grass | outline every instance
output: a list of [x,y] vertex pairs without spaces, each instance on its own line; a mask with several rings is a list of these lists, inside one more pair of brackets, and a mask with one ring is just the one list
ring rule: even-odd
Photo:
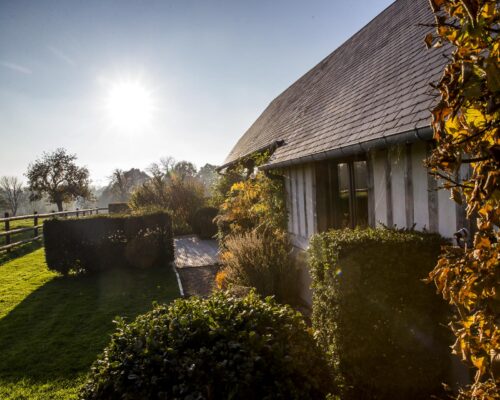
[[108,342],[114,327],[112,321],[117,314],[130,320],[139,314],[149,310],[153,301],[168,302],[179,295],[175,277],[171,269],[166,267],[140,271],[111,271],[97,275],[63,277],[49,270],[45,263],[44,248],[40,249],[0,265],[0,399],[74,399],[92,363]]

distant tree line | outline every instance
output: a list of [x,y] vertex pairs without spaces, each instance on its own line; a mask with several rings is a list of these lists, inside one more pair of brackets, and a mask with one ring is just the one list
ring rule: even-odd
[[0,176],[0,211],[14,215],[31,213],[35,211],[44,212],[54,211],[54,206],[60,211],[73,208],[107,207],[110,202],[131,202],[135,208],[154,207],[180,210],[178,213],[183,215],[181,225],[190,218],[193,209],[206,203],[213,197],[215,184],[218,179],[215,165],[206,164],[199,169],[189,161],[177,161],[172,157],[165,157],[154,163],[145,171],[135,168],[127,170],[116,168],[109,177],[108,184],[100,188],[91,186],[88,168],[77,165],[77,155],[68,153],[63,147],[51,152],[44,152],[42,156],[29,165],[25,176],[27,180],[26,184],[16,176]]

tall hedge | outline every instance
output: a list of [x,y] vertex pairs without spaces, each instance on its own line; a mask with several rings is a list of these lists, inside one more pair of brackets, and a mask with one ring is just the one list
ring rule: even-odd
[[448,347],[452,341],[446,326],[448,316],[446,306],[436,297],[432,288],[422,282],[437,260],[443,240],[438,235],[413,232],[402,232],[385,229],[350,230],[346,229],[318,234],[312,238],[309,253],[310,268],[313,280],[313,324],[319,343],[327,353],[343,391],[343,399],[418,399],[441,393],[442,385],[449,367]]
[[217,233],[217,226],[214,220],[218,213],[218,209],[214,207],[202,207],[196,211],[191,222],[194,231],[200,238],[205,239],[213,239]]
[[78,219],[52,219],[44,221],[44,239],[47,264],[49,268],[65,274],[71,271],[82,272],[93,272],[116,268],[146,268],[163,265],[173,260],[174,256],[171,218],[167,213],[159,212],[150,214],[129,216],[121,215],[116,216],[104,215]]

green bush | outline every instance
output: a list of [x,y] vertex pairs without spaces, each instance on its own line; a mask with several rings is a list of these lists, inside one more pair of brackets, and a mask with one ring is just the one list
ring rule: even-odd
[[108,206],[108,212],[111,214],[125,214],[130,212],[130,208],[128,204],[129,203],[121,202],[116,202],[114,203],[109,203]]
[[175,175],[169,176],[165,176],[157,175],[136,189],[133,193],[130,200],[129,205],[133,211],[139,211],[150,208],[159,208],[167,210],[171,214],[174,234],[177,235],[192,233],[193,230],[190,224],[196,211],[205,205],[204,190],[204,186],[198,179],[191,177],[186,177],[183,179]]
[[313,324],[320,345],[328,354],[336,376],[343,387],[343,399],[404,399],[429,398],[431,394],[439,395],[449,364],[448,347],[451,343],[448,330],[445,326],[448,318],[447,307],[422,280],[435,265],[443,241],[438,235],[413,232],[401,232],[385,229],[351,230],[347,229],[318,234],[312,238],[309,251],[309,260],[313,284]]
[[192,224],[194,232],[200,237],[204,239],[212,239],[217,233],[217,226],[214,220],[218,213],[218,209],[213,207],[204,207],[197,210],[193,218]]
[[81,272],[93,272],[107,269],[133,267],[144,268],[164,265],[174,259],[171,219],[167,213],[153,213],[151,214],[127,216],[123,215],[111,216],[105,215],[76,219],[52,219],[44,221],[44,239],[46,258],[48,267],[63,274],[67,274],[72,271]]
[[239,287],[255,288],[258,293],[263,296],[274,295],[278,302],[297,305],[299,301],[299,273],[294,258],[292,257],[290,244],[285,233],[260,233],[254,231],[237,235],[232,235],[227,237],[224,243],[224,249],[222,256],[224,286],[231,285]]
[[231,297],[228,293],[220,292],[207,299],[194,298],[177,300],[170,305],[155,306],[152,311],[137,318],[134,322],[127,324],[121,320],[117,321],[117,330],[108,346],[93,366],[88,381],[82,390],[82,399],[237,399],[241,400],[284,399],[323,399],[332,387],[327,365],[300,315],[287,307],[277,305],[272,299],[261,300],[254,292],[243,298]]

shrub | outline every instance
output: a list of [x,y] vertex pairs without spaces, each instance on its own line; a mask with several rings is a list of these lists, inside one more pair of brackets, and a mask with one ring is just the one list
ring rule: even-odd
[[343,380],[344,390],[343,397],[348,399],[379,398],[394,399],[429,398],[431,394],[439,394],[449,363],[448,349],[450,336],[445,326],[447,315],[446,306],[440,303],[431,289],[421,281],[436,262],[443,241],[438,235],[413,232],[401,232],[384,229],[351,230],[347,229],[319,234],[312,238],[309,251],[309,260],[313,283],[313,324],[320,345],[328,354],[336,376]]
[[145,215],[126,216],[122,215],[114,216],[101,215],[87,218],[75,219],[52,219],[44,221],[44,237],[46,260],[50,269],[66,274],[72,271],[83,272],[93,272],[106,269],[132,267],[147,268],[154,266],[160,266],[173,260],[173,243],[171,221],[170,216],[165,213],[154,213]]
[[240,234],[251,231],[256,229],[260,231],[271,230],[281,231],[286,228],[287,220],[287,216],[284,193],[284,187],[282,175],[258,171],[255,176],[233,184],[220,208],[220,212],[216,219],[219,229],[221,238],[231,234]]
[[129,204],[132,209],[136,211],[149,208],[159,208],[168,210],[172,217],[173,230],[176,235],[192,233],[192,228],[190,225],[196,211],[205,204],[203,184],[195,178],[189,177],[182,179],[175,175],[170,176],[155,176],[150,180],[135,190],[131,197]]
[[220,281],[224,280],[224,283],[218,282],[223,286],[228,284],[243,287],[254,287],[261,296],[274,295],[280,303],[297,304],[299,297],[299,278],[298,269],[291,254],[291,248],[285,233],[279,234],[260,233],[252,232],[229,236],[225,242],[225,250],[222,255],[222,260],[224,276]]
[[121,202],[119,203],[109,203],[108,206],[108,212],[111,214],[125,214],[130,212],[130,208],[128,204],[129,203],[125,203]]
[[204,239],[209,239],[213,238],[217,233],[217,226],[214,221],[214,219],[217,215],[219,209],[212,207],[203,207],[196,211],[193,218],[192,224],[194,232],[199,236]]
[[207,299],[194,298],[177,300],[170,305],[156,305],[152,311],[137,318],[133,323],[127,324],[122,320],[117,321],[117,330],[108,346],[92,368],[89,379],[82,391],[82,399],[249,399],[322,399],[331,390],[332,386],[325,360],[307,329],[302,317],[287,307],[277,305],[272,299],[262,300],[253,293],[243,298],[231,297],[228,293],[220,292]]

